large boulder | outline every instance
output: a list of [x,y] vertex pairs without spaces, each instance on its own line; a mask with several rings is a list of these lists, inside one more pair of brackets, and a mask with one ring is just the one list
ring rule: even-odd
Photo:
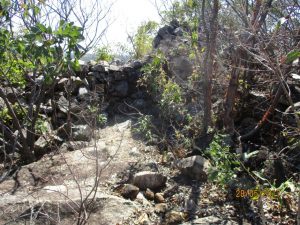
[[203,182],[207,181],[208,171],[210,165],[209,161],[204,158],[204,157],[197,155],[198,156],[194,156],[182,159],[177,163],[177,165],[183,174],[184,174],[192,178],[193,179],[198,180]]
[[[40,191],[44,194],[36,198],[30,196],[25,199],[14,198],[9,201],[4,201],[0,203],[0,210],[4,212],[0,218],[0,223],[5,224],[10,223],[13,218],[13,224],[25,224],[29,223],[40,224],[59,224],[63,225],[74,224],[80,211],[78,207],[81,203],[80,198],[72,198],[68,196],[77,194],[78,190],[72,189],[67,190],[62,186],[46,186]],[[130,218],[139,207],[135,202],[130,201],[111,195],[100,194],[96,193],[95,199],[91,197],[87,199],[93,206],[88,222],[91,224],[107,225],[108,224],[120,224],[125,220]],[[86,212],[82,210],[81,213]]]
[[180,81],[187,81],[188,77],[189,77],[192,75],[193,71],[193,67],[194,67],[192,62],[188,57],[184,56],[177,56],[173,58],[170,58],[170,69],[173,75],[174,75],[177,82],[180,83]]
[[120,82],[116,82],[113,86],[113,90],[114,90],[112,94],[115,96],[120,97],[126,97],[128,95],[129,85],[128,87],[128,82],[126,81],[118,81]]
[[135,175],[133,179],[133,184],[140,188],[141,189],[145,190],[148,188],[152,190],[155,190],[164,187],[166,183],[167,178],[163,175],[159,173],[155,172],[145,171],[143,171],[136,174]]

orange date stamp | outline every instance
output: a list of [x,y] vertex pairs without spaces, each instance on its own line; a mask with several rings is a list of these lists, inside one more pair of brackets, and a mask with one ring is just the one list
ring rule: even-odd
[[235,192],[235,197],[238,198],[250,198],[254,200],[256,200],[260,198],[261,197],[265,197],[271,199],[278,199],[279,197],[279,192],[275,190],[272,190],[268,188],[262,189],[243,189],[238,188]]

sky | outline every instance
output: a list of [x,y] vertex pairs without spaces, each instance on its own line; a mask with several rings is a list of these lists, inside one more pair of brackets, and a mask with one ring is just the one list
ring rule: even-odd
[[105,37],[103,40],[104,43],[107,42],[107,44],[115,44],[119,42],[123,43],[127,41],[127,33],[133,33],[141,23],[146,21],[151,20],[158,22],[161,20],[159,16],[153,0],[116,0],[111,10],[110,19],[112,22],[108,29]]

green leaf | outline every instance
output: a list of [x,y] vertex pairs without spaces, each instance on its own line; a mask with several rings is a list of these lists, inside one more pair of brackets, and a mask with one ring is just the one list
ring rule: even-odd
[[298,58],[300,57],[300,51],[298,50],[294,50],[290,52],[287,54],[286,64],[287,62],[287,64],[292,62]]

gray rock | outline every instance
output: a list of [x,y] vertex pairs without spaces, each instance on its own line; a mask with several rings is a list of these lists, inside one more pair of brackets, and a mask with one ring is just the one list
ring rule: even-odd
[[73,140],[76,141],[90,141],[92,136],[92,129],[87,125],[74,125],[72,126]]
[[46,136],[42,135],[43,136],[40,136],[34,144],[34,148],[37,149],[41,149],[41,150],[46,148],[48,145],[49,141]]
[[207,175],[210,165],[209,161],[202,157],[203,156],[196,155],[198,156],[194,156],[182,159],[177,164],[182,173],[192,178],[203,182],[207,181]]
[[92,72],[88,72],[88,76],[93,77],[98,77],[100,73],[101,72],[95,71],[90,71]]
[[179,27],[174,30],[174,34],[177,36],[183,36],[184,31],[183,30],[183,29]]
[[72,76],[69,78],[64,77],[59,80],[58,81],[56,87],[55,85],[55,89],[56,91],[65,92],[66,90],[66,89],[72,93],[76,93],[78,90],[80,86],[84,85],[84,82],[78,77]]
[[78,97],[84,98],[84,97],[88,95],[89,92],[88,92],[87,88],[83,87],[81,87],[80,89],[79,87],[78,93]]
[[182,224],[185,225],[203,225],[214,224],[218,224],[222,222],[223,220],[217,217],[213,216],[207,216],[209,217],[205,217],[197,219],[184,223]]
[[121,67],[120,67],[116,65],[110,65],[109,67],[109,71],[114,71],[112,72],[121,71]]
[[69,136],[71,132],[71,131],[68,127],[67,123],[65,123],[62,125],[55,131],[57,135],[58,136],[63,139],[67,139]]
[[118,81],[122,80],[126,80],[126,76],[125,73],[124,73],[120,71],[116,71],[112,73],[112,75],[114,79],[114,80]]
[[174,19],[170,22],[170,24],[173,28],[174,29],[179,27],[180,25],[178,20]]
[[182,80],[186,81],[188,77],[189,77],[192,75],[193,71],[193,64],[188,57],[184,56],[176,56],[178,57],[171,58],[170,61],[170,68],[171,72],[175,75],[175,80],[177,77],[177,79],[180,84],[180,80],[182,83]]
[[74,101],[71,101],[71,103],[69,106],[69,101],[63,96],[61,96],[57,102],[58,108],[61,112],[66,113],[67,113],[69,109],[71,112],[75,114],[76,113],[80,112],[82,110],[77,104],[76,105]]
[[17,101],[21,95],[21,93],[19,89],[11,87],[5,87],[1,89],[3,90],[3,91],[6,96],[7,100],[11,103],[13,104],[17,102]]
[[78,150],[83,148],[87,147],[88,142],[82,141],[69,141],[71,142],[66,142],[62,144],[60,148],[60,152],[65,152]]
[[91,71],[100,72],[106,72],[108,71],[110,66],[109,66],[108,62],[104,61],[99,61],[98,64],[95,65],[91,67]]
[[127,65],[123,66],[123,67],[122,71],[127,74],[129,74],[135,71],[134,70],[134,69],[132,65]]
[[165,198],[169,198],[170,197],[177,193],[179,189],[179,186],[178,185],[175,185],[171,186],[165,189],[164,194],[163,194]]
[[143,205],[144,206],[152,206],[152,205],[144,196],[140,191],[137,196],[135,201]]
[[135,175],[133,179],[133,184],[140,188],[141,189],[145,190],[148,188],[152,190],[158,189],[164,187],[167,179],[164,175],[156,172],[144,171],[136,174]]
[[126,97],[128,94],[128,88],[129,90],[128,82],[126,81],[121,81],[119,82],[118,82],[115,84],[114,91],[113,95],[115,96],[122,97]]
[[34,142],[34,147],[35,155],[37,156],[41,156],[55,149],[57,145],[57,143],[62,142],[62,138],[61,140],[58,136],[48,133],[46,136],[46,134],[39,137],[35,143]]
[[132,68],[135,70],[142,68],[143,64],[142,61],[138,60],[135,60],[135,61],[131,63]]
[[[72,224],[76,221],[77,207],[80,203],[80,198],[78,197],[71,199],[62,195],[58,195],[57,192],[63,192],[66,190],[62,184],[58,186],[48,186],[44,188],[44,195],[37,199],[27,196],[25,200],[16,197],[14,201],[1,201],[0,206],[1,211],[11,208],[13,203],[18,206],[13,210],[9,210],[5,216],[1,216],[0,221],[1,224],[11,223],[12,218],[16,219],[13,224],[25,224],[29,223],[40,224],[49,224],[49,219],[42,214],[53,215],[57,213],[60,215],[59,220],[57,217],[53,217],[52,224]],[[123,224],[123,221],[130,218],[139,207],[137,203],[111,195],[97,194],[93,200],[92,197],[87,199],[93,206],[93,210],[89,217],[88,223],[91,224],[105,225],[110,224]],[[73,190],[68,190],[68,194],[78,193],[78,190],[71,189]],[[20,217],[18,215],[26,215]],[[26,216],[27,212],[29,216]]]
[[159,36],[163,39],[169,36],[170,35],[172,35],[174,30],[174,27],[167,25],[163,27],[158,30],[158,36]]

